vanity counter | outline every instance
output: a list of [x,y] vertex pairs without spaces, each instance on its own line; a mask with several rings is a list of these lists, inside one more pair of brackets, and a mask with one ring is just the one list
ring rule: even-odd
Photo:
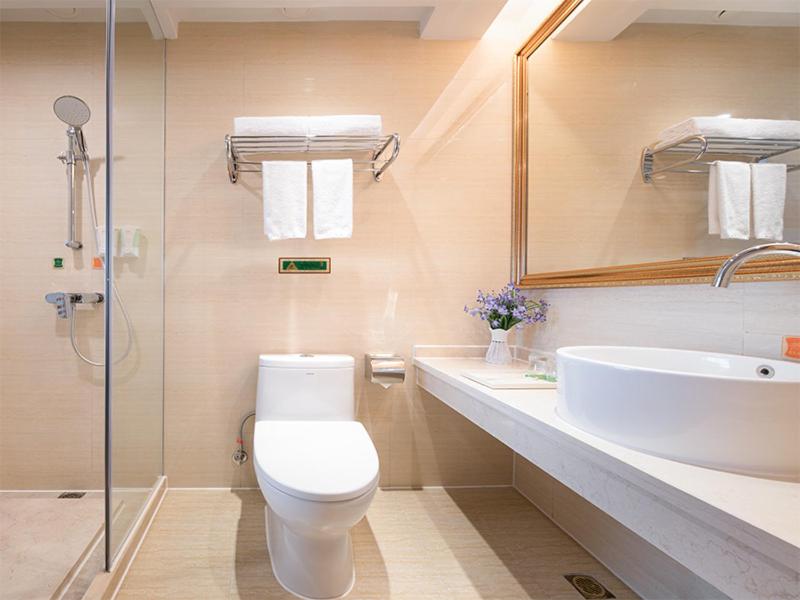
[[[800,598],[798,575],[800,568],[800,483],[770,480],[699,467],[653,456],[614,444],[569,425],[556,414],[557,390],[522,390],[490,389],[463,376],[464,371],[499,370],[478,358],[416,357],[414,361],[418,385],[636,533],[728,595],[739,598],[759,596],[770,589],[769,598]],[[501,370],[526,368],[521,362]]]

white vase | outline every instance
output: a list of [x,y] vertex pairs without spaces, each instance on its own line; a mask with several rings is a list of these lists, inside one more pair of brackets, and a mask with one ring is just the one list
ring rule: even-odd
[[492,364],[505,365],[512,363],[512,357],[508,342],[509,330],[499,329],[491,329],[491,340],[485,358],[485,362]]

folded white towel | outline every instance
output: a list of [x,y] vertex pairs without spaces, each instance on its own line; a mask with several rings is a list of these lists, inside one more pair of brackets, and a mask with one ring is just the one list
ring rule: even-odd
[[326,116],[315,116],[309,117],[309,134],[321,136],[344,135],[369,136],[377,136],[381,135],[382,129],[382,120],[380,115],[330,115]]
[[316,239],[335,238],[348,238],[352,237],[353,221],[353,163],[350,158],[340,160],[322,160],[312,161],[313,194],[314,212],[314,235]]
[[307,164],[303,161],[263,161],[262,166],[262,175],[264,214],[264,232],[270,240],[306,238],[307,208]]
[[750,163],[727,161],[716,161],[711,165],[709,174],[708,205],[709,234],[719,234],[722,239],[750,239]]
[[754,237],[758,239],[783,240],[784,217],[787,183],[787,164],[775,163],[751,163],[751,178],[753,225]]
[[308,117],[302,116],[276,116],[274,117],[238,117],[234,118],[234,135],[268,136],[304,136],[308,135]]
[[693,117],[662,131],[659,135],[659,142],[655,148],[692,135],[704,135],[710,137],[739,137],[769,139],[800,139],[800,121],[794,120],[748,119],[724,117]]

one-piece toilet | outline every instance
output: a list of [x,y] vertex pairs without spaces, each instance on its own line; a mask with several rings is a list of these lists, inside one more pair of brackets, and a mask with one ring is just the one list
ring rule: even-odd
[[312,599],[338,598],[347,594],[352,588],[355,578],[350,529],[364,517],[377,488],[379,475],[378,456],[371,439],[362,424],[355,420],[354,358],[346,355],[302,355],[260,355],[259,364],[254,441],[254,466],[260,488],[266,500],[267,544],[274,575],[283,587],[297,596]]

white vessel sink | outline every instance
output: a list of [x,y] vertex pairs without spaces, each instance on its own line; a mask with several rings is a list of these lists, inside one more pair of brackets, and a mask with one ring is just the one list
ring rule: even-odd
[[648,453],[692,464],[765,477],[800,481],[800,364],[784,361],[714,353],[652,348],[600,346],[563,347],[557,351],[559,386],[557,412],[562,419],[576,427],[613,442]]

